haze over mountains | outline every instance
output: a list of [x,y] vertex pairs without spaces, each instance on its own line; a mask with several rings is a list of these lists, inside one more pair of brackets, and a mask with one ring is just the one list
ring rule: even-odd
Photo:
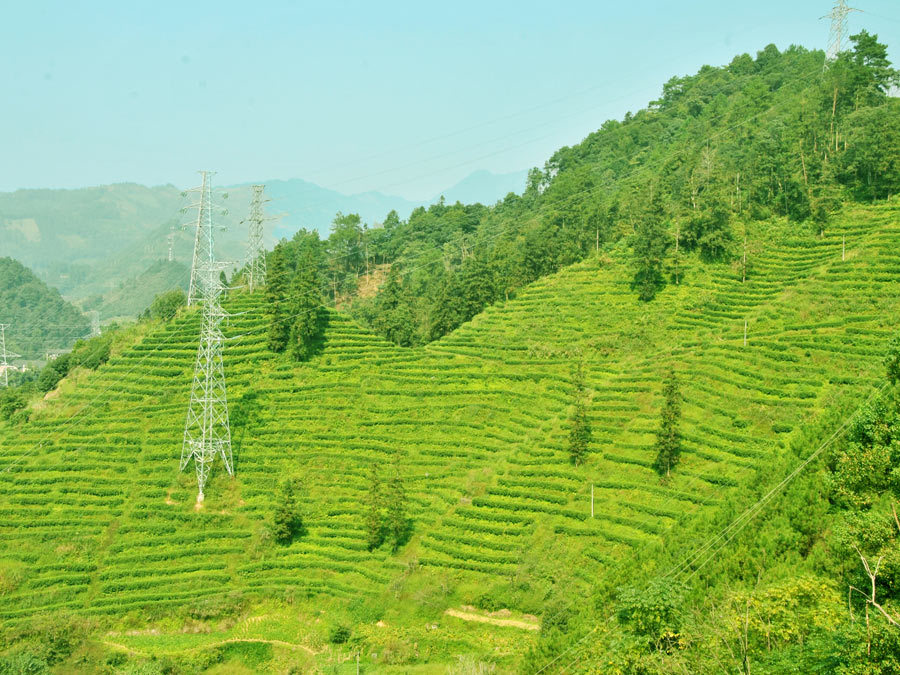
[[[182,209],[190,202],[175,185],[149,187],[130,183],[111,185],[68,190],[26,189],[0,194],[0,234],[4,242],[3,254],[20,261],[68,298],[85,307],[99,309],[103,318],[128,315],[143,308],[122,306],[119,290],[126,286],[134,286],[138,277],[158,279],[165,287],[146,286],[141,301],[174,284],[187,284],[187,274],[181,266],[172,266],[170,275],[146,274],[150,267],[168,256],[168,234],[173,233],[173,261],[190,264],[193,241],[192,231],[181,226],[191,221],[192,215]],[[269,214],[282,216],[269,223],[266,246],[303,228],[316,230],[325,238],[336,212],[357,213],[370,225],[381,222],[392,209],[405,219],[420,203],[374,191],[348,195],[299,179],[265,181],[270,202],[266,208]],[[443,196],[449,204],[456,201],[494,203],[511,191],[522,192],[527,171],[505,174],[477,171],[423,204],[435,203]],[[244,256],[246,228],[242,223],[249,205],[249,184],[224,187],[229,198],[219,200],[218,219],[227,228],[217,234],[218,256],[239,266]],[[169,278],[181,269],[183,280]]]

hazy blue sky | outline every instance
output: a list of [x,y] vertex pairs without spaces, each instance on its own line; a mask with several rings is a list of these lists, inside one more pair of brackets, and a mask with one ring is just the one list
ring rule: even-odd
[[[344,192],[377,190],[422,200],[480,167],[500,172],[541,165],[556,148],[577,142],[605,120],[645,106],[671,75],[692,73],[705,63],[721,65],[740,52],[754,53],[768,43],[824,48],[829,26],[817,18],[830,11],[832,0],[671,1],[652,0],[564,2],[497,1],[411,2],[140,2],[53,2],[5,0],[0,31],[0,191],[26,187],[72,187],[113,182],[194,184],[196,168],[216,168],[220,184],[298,176]],[[851,16],[851,33],[864,26],[890,45],[893,61],[900,61],[900,4],[895,0],[860,0],[849,3],[868,12]]]

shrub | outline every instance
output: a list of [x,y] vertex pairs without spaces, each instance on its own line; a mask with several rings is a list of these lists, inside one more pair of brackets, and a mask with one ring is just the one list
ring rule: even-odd
[[27,399],[22,393],[15,389],[9,389],[0,393],[0,419],[11,419],[16,412],[24,408],[27,404]]
[[158,295],[153,301],[148,310],[151,318],[167,321],[171,319],[176,315],[179,308],[186,305],[186,297],[184,291],[180,289],[176,289]]
[[349,639],[351,635],[350,629],[346,626],[342,624],[338,624],[331,629],[329,633],[329,641],[333,644],[345,644]]

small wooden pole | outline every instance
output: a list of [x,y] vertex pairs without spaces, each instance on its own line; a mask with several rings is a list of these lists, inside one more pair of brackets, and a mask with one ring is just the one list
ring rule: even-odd
[[746,269],[747,247],[747,238],[745,235],[744,242],[743,252],[742,275],[742,283],[745,283],[746,277]]

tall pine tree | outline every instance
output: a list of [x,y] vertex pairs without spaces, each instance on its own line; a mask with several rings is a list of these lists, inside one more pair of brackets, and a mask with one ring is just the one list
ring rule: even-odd
[[322,305],[318,272],[313,256],[307,251],[300,260],[298,268],[291,283],[289,302],[291,328],[290,326],[289,341],[291,354],[297,361],[305,361],[312,355],[323,330],[325,313]]
[[413,301],[408,291],[403,286],[402,281],[399,275],[398,266],[394,265],[390,270],[386,280],[375,299],[376,318],[374,322],[376,329],[397,345],[406,347],[413,346],[416,340],[416,318],[412,305]]
[[661,475],[669,476],[671,470],[678,462],[681,452],[681,437],[679,428],[681,415],[681,405],[682,399],[678,380],[675,371],[670,369],[663,386],[663,394],[664,400],[660,420],[660,425],[656,435],[655,447],[657,451],[657,456],[652,467]]
[[664,282],[663,274],[665,258],[671,242],[666,230],[665,211],[657,192],[649,207],[641,217],[635,227],[635,231],[632,238],[634,274],[633,286],[638,292],[639,298],[644,301],[652,300]]
[[383,544],[385,537],[385,527],[384,522],[382,486],[377,464],[372,462],[369,477],[369,489],[366,507],[366,530],[368,547],[370,551],[379,547]]
[[569,420],[569,448],[570,458],[573,464],[578,465],[584,462],[592,436],[592,430],[589,421],[583,373],[580,363],[575,373],[575,398],[573,412]]
[[268,346],[271,351],[280,352],[285,351],[290,335],[290,329],[289,314],[286,305],[286,292],[288,285],[288,265],[283,243],[279,243],[275,247],[268,261],[266,293],[267,312],[269,316]]

